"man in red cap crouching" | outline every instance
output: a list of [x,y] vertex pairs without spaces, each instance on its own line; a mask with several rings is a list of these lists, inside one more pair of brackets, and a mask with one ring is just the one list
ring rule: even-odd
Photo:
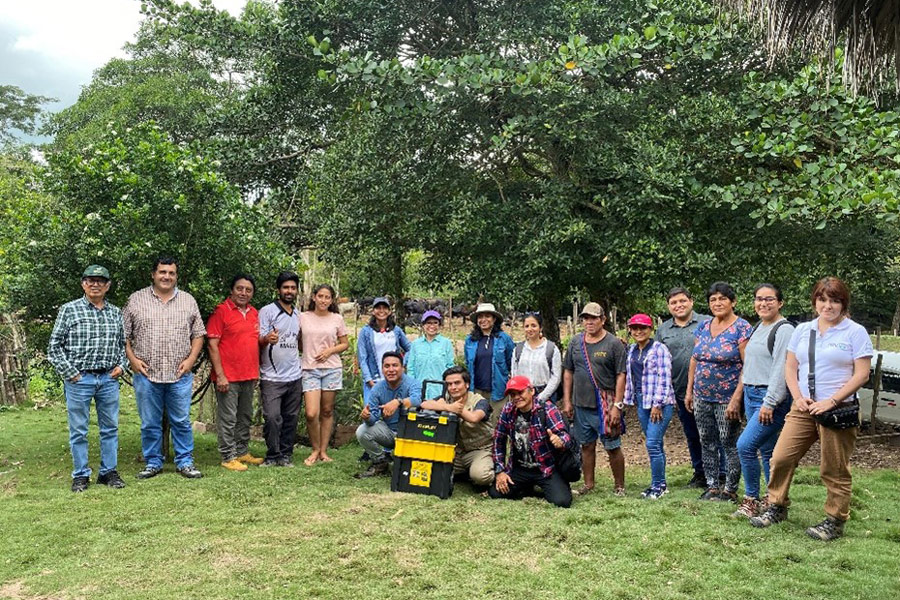
[[[571,440],[559,410],[550,402],[535,402],[535,390],[528,378],[523,375],[510,378],[505,389],[510,400],[502,410],[494,433],[492,453],[496,478],[488,493],[493,498],[519,499],[533,491],[535,486],[539,486],[546,500],[557,506],[570,507],[572,500],[571,488],[555,467],[553,449],[563,449]],[[508,441],[511,449],[507,457]]]

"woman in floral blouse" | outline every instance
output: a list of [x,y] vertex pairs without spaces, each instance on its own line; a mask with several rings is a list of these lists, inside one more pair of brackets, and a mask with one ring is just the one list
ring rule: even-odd
[[[741,429],[741,404],[743,391],[741,381],[744,353],[752,328],[748,322],[734,314],[736,294],[727,282],[715,282],[708,291],[707,298],[713,319],[699,325],[695,334],[695,344],[689,368],[685,402],[687,409],[695,414],[700,436],[702,457],[707,480],[707,488],[700,498],[706,500],[738,501],[736,493],[740,477],[740,462],[736,445]],[[720,490],[717,478],[719,459],[718,449],[720,445],[724,448],[727,461],[725,488]]]

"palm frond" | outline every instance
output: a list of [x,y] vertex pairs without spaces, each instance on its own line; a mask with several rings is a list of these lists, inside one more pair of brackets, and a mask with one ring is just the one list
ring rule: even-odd
[[853,92],[878,90],[893,72],[896,87],[900,90],[900,0],[717,0],[723,7],[759,24],[766,33],[769,60],[774,61],[795,47],[806,53],[813,53],[831,57],[840,42],[844,48],[844,77]]

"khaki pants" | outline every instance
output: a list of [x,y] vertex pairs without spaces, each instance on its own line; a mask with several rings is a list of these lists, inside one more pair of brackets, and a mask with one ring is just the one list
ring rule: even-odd
[[457,452],[453,462],[453,470],[455,474],[467,472],[472,483],[476,485],[488,486],[493,482],[494,478],[493,460],[490,450],[473,450],[468,452]]
[[818,424],[811,414],[793,409],[787,415],[785,425],[779,437],[771,459],[771,475],[768,487],[768,502],[787,507],[790,503],[788,492],[796,468],[813,443],[818,440],[821,448],[820,465],[820,475],[827,491],[825,511],[828,516],[845,521],[849,518],[852,483],[849,461],[855,446],[858,428],[853,428],[842,430],[830,429]]

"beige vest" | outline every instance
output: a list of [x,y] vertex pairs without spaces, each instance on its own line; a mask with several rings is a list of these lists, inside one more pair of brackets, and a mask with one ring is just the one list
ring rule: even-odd
[[[493,433],[493,429],[490,424],[488,416],[485,419],[477,423],[470,423],[460,418],[458,430],[458,447],[461,452],[468,452],[474,450],[490,450],[492,447]],[[473,392],[469,392],[465,405],[466,410],[473,410],[475,405],[484,398],[478,394]]]

